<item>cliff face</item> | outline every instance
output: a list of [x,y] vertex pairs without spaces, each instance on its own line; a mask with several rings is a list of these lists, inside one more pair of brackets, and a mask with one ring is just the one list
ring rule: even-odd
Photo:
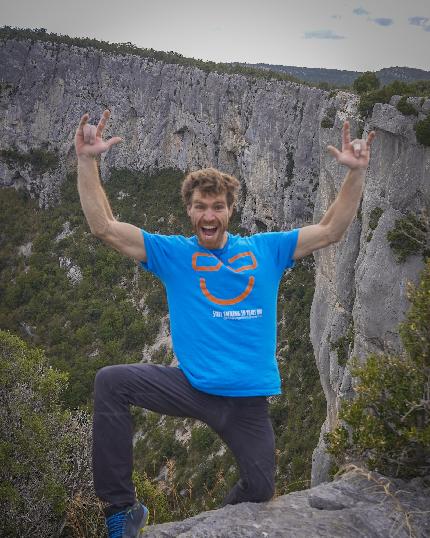
[[[323,435],[336,425],[338,409],[342,399],[352,397],[352,378],[348,367],[350,358],[354,356],[363,360],[370,353],[399,353],[402,349],[398,333],[398,324],[403,320],[408,307],[406,292],[408,281],[416,282],[418,274],[423,268],[422,255],[412,255],[401,263],[397,261],[387,239],[387,232],[395,228],[395,222],[410,212],[428,219],[430,207],[430,149],[417,144],[412,119],[404,116],[392,105],[376,104],[366,129],[375,129],[377,135],[372,148],[372,158],[367,174],[361,209],[361,218],[355,219],[340,243],[315,253],[316,265],[316,285],[311,314],[311,338],[320,375],[327,401],[327,418],[322,428],[319,444],[314,453],[312,482],[316,484],[327,478],[329,461],[325,453]],[[339,188],[343,172],[321,151],[320,188],[315,206],[314,220],[318,221]],[[321,130],[321,148],[332,138],[329,132]],[[340,358],[339,345],[342,341],[344,359]],[[336,131],[341,127],[339,114],[335,126]],[[424,105],[426,111],[430,104],[428,100]]]
[[[82,48],[28,41],[5,41],[0,49],[1,82],[0,91],[0,148],[26,154],[34,148],[59,155],[56,165],[37,167],[29,161],[19,163],[4,156],[0,159],[0,185],[25,186],[45,207],[56,202],[59,186],[69,171],[75,168],[73,136],[79,118],[86,110],[96,122],[102,110],[108,106],[113,114],[107,133],[123,136],[124,142],[101,159],[102,176],[107,180],[111,167],[150,171],[170,167],[184,170],[214,166],[239,177],[242,182],[242,223],[250,232],[293,227],[317,222],[336,196],[346,172],[329,157],[325,149],[327,143],[339,146],[342,121],[347,118],[352,119],[353,133],[359,124],[356,97],[341,91],[334,95],[320,90],[286,82],[250,79],[240,75],[209,74],[194,68],[166,64],[131,55],[119,56]],[[401,348],[396,328],[407,310],[406,285],[408,280],[416,281],[423,264],[420,256],[411,256],[402,264],[397,263],[386,238],[386,232],[394,227],[395,220],[410,212],[419,214],[430,206],[429,174],[430,170],[430,149],[417,144],[410,117],[405,117],[392,105],[376,105],[372,117],[364,127],[365,134],[373,127],[377,132],[366,182],[360,218],[356,218],[340,243],[316,253],[316,288],[311,317],[311,338],[327,401],[327,418],[321,434],[335,425],[340,401],[352,394],[352,382],[347,362],[353,354],[363,358],[370,352],[397,351]],[[313,482],[317,484],[327,478],[328,465],[322,436],[314,455]],[[348,342],[341,361],[338,342]],[[420,111],[429,111],[430,102],[416,104]]]
[[[58,150],[59,154],[68,156],[68,166],[74,166],[72,143],[74,131],[80,116],[87,110],[96,122],[105,106],[113,111],[108,131],[123,137],[125,142],[107,155],[104,165],[105,172],[111,167],[145,170],[174,167],[184,170],[212,165],[238,175],[244,182],[244,223],[252,229],[256,218],[269,229],[275,226],[288,226],[311,221],[320,161],[319,124],[330,101],[326,93],[300,85],[263,80],[251,80],[243,76],[221,75],[175,65],[168,65],[131,55],[120,57],[87,49],[27,41],[9,41],[0,50],[3,80],[11,86],[2,91],[0,105],[5,112],[0,124],[2,149],[15,146],[22,151],[37,147]],[[2,168],[2,185],[20,180],[39,193],[41,204],[47,204],[55,194],[57,185],[64,175],[67,163],[62,158],[58,170],[40,175],[35,186],[27,176],[17,177],[18,171]]]

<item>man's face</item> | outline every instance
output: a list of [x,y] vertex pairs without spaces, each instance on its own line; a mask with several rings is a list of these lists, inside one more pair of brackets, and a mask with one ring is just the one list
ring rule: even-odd
[[191,202],[187,209],[194,231],[196,234],[200,245],[208,249],[217,249],[223,247],[227,239],[226,232],[228,228],[228,224],[234,207],[228,207],[225,193],[217,195],[209,195],[202,192],[196,188],[193,193]]

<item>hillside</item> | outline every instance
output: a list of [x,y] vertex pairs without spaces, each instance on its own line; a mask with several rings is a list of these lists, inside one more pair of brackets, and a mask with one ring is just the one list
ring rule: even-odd
[[[266,63],[248,64],[239,63],[234,65],[246,66],[258,69],[264,69],[289,75],[307,83],[314,84],[326,84],[336,87],[351,87],[355,79],[363,72],[321,68],[314,68],[291,66],[264,64]],[[396,80],[408,83],[423,80],[430,80],[430,71],[406,67],[390,67],[375,71],[375,74],[383,86],[391,83]]]

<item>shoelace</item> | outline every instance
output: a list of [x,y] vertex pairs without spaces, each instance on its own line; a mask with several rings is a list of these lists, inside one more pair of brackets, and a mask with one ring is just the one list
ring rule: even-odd
[[123,535],[124,525],[126,517],[126,511],[122,511],[112,515],[106,521],[107,526],[108,530],[108,534],[109,538],[122,538]]

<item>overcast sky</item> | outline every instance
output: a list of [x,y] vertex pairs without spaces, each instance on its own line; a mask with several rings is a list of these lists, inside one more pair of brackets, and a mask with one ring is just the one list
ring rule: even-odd
[[138,46],[167,51],[173,50],[186,56],[216,61],[234,61],[345,69],[362,71],[394,66],[406,66],[430,70],[430,0],[316,0],[115,0],[0,0],[0,25],[36,28],[42,27],[51,32],[73,36],[91,37],[112,42],[132,42]]

